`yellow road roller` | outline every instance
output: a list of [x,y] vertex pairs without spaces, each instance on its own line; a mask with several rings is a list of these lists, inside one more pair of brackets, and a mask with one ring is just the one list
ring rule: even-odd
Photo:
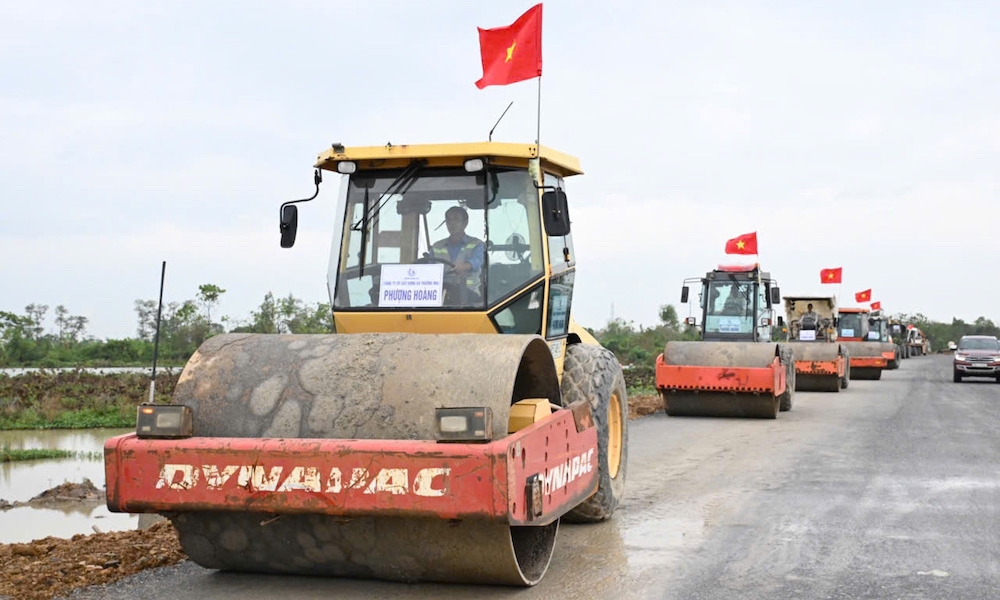
[[536,144],[480,143],[351,147],[334,144],[317,157],[313,197],[284,203],[279,210],[281,247],[294,245],[300,204],[318,196],[323,172],[340,173],[342,185],[331,225],[335,235],[327,279],[336,331],[329,334],[224,334],[207,339],[184,367],[170,405],[140,404],[136,432],[112,438],[104,445],[109,509],[116,512],[161,513],[172,521],[190,560],[211,569],[418,581],[460,582],[528,586],[541,580],[552,557],[560,521],[595,522],[610,518],[624,495],[628,449],[628,403],[621,365],[572,316],[576,264],[564,179],[583,173],[576,158]]
[[796,373],[796,391],[816,391],[837,392],[849,386],[851,364],[849,350],[837,340],[838,309],[835,296],[786,296],[784,300],[786,313],[783,325],[787,331],[787,337],[795,357]]

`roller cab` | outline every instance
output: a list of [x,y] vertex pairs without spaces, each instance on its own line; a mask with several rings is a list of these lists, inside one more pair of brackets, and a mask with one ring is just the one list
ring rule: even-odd
[[577,159],[538,145],[487,143],[350,147],[334,144],[316,159],[313,197],[284,203],[278,212],[282,248],[294,248],[301,203],[317,198],[324,172],[341,177],[327,281],[335,328],[332,334],[225,334],[208,339],[184,367],[170,406],[139,405],[136,433],[110,439],[104,448],[110,511],[159,512],[171,518],[187,556],[202,566],[218,569],[387,579],[532,585],[542,578],[552,555],[560,521],[595,522],[611,518],[623,494],[627,468],[628,401],[620,365],[571,315],[576,265],[564,179],[581,173]]
[[[680,302],[688,304],[691,285],[697,286],[701,319],[700,330],[701,341],[669,341],[656,361],[656,385],[663,399],[666,413],[672,416],[706,416],[776,418],[780,410],[791,410],[795,377],[791,351],[783,345],[770,342],[775,324],[773,305],[780,303],[780,292],[776,282],[769,273],[760,270],[759,265],[741,266],[720,266],[703,277],[685,280]],[[689,317],[689,324],[698,322],[695,317]]]

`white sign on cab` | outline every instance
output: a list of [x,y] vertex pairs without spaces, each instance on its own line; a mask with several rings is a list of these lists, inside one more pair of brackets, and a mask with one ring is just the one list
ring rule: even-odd
[[379,307],[440,307],[443,303],[443,283],[444,265],[439,263],[433,264],[413,264],[381,265]]

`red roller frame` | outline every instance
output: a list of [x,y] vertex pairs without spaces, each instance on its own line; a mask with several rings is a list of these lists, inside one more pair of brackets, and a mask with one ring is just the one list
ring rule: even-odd
[[[844,376],[846,369],[846,362],[843,356],[838,356],[837,360],[821,361],[811,361],[807,360],[799,361],[795,361],[796,373],[801,374],[824,375],[833,375]],[[852,366],[855,360],[852,358]]]
[[666,363],[661,353],[656,360],[656,386],[661,389],[738,392],[769,393],[778,396],[785,392],[786,384],[786,373],[777,356],[768,367],[727,367],[676,365]]
[[[486,443],[439,443],[435,441],[231,438],[139,439],[134,433],[113,437],[104,444],[108,509],[129,513],[220,510],[272,513],[317,513],[340,516],[420,516],[447,519],[486,519],[518,525],[547,525],[593,494],[597,490],[599,470],[597,432],[587,403],[581,400],[539,422],[499,440]],[[542,480],[542,513],[529,515],[528,496],[529,478],[536,475]]]
[[851,356],[851,366],[861,368],[880,368],[884,369],[887,365],[887,361],[885,357],[881,356],[873,356],[855,357]]

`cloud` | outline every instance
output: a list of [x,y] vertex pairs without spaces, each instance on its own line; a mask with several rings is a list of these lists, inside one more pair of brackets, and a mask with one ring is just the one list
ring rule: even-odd
[[[547,2],[541,142],[580,157],[586,174],[568,181],[580,272],[574,306],[583,324],[602,324],[613,301],[618,316],[654,323],[659,304],[677,301],[681,281],[732,259],[720,252],[725,238],[758,230],[763,263],[790,293],[814,289],[819,267],[844,266],[844,294],[872,286],[890,311],[923,312],[936,318],[998,316],[992,300],[1000,289],[975,258],[994,252],[1000,190],[995,167],[1000,161],[1000,89],[994,84],[998,7],[979,3],[942,8],[893,2],[874,12],[868,5],[631,3],[628,10],[602,2]],[[0,204],[0,282],[0,310],[18,310],[29,301],[63,305],[92,319],[92,334],[121,336],[132,332],[132,300],[156,297],[160,260],[168,260],[168,299],[191,299],[202,282],[226,287],[219,313],[245,317],[269,290],[323,302],[336,178],[328,176],[319,200],[303,207],[299,242],[292,251],[277,248],[276,212],[280,201],[309,195],[314,156],[332,142],[365,145],[481,140],[510,100],[515,102],[493,139],[531,143],[536,137],[536,81],[477,91],[480,66],[475,28],[502,25],[516,17],[509,5],[447,2],[426,6],[388,0],[377,5],[286,2],[279,6],[230,2],[147,4],[49,2],[43,12],[23,2],[0,5]]]

